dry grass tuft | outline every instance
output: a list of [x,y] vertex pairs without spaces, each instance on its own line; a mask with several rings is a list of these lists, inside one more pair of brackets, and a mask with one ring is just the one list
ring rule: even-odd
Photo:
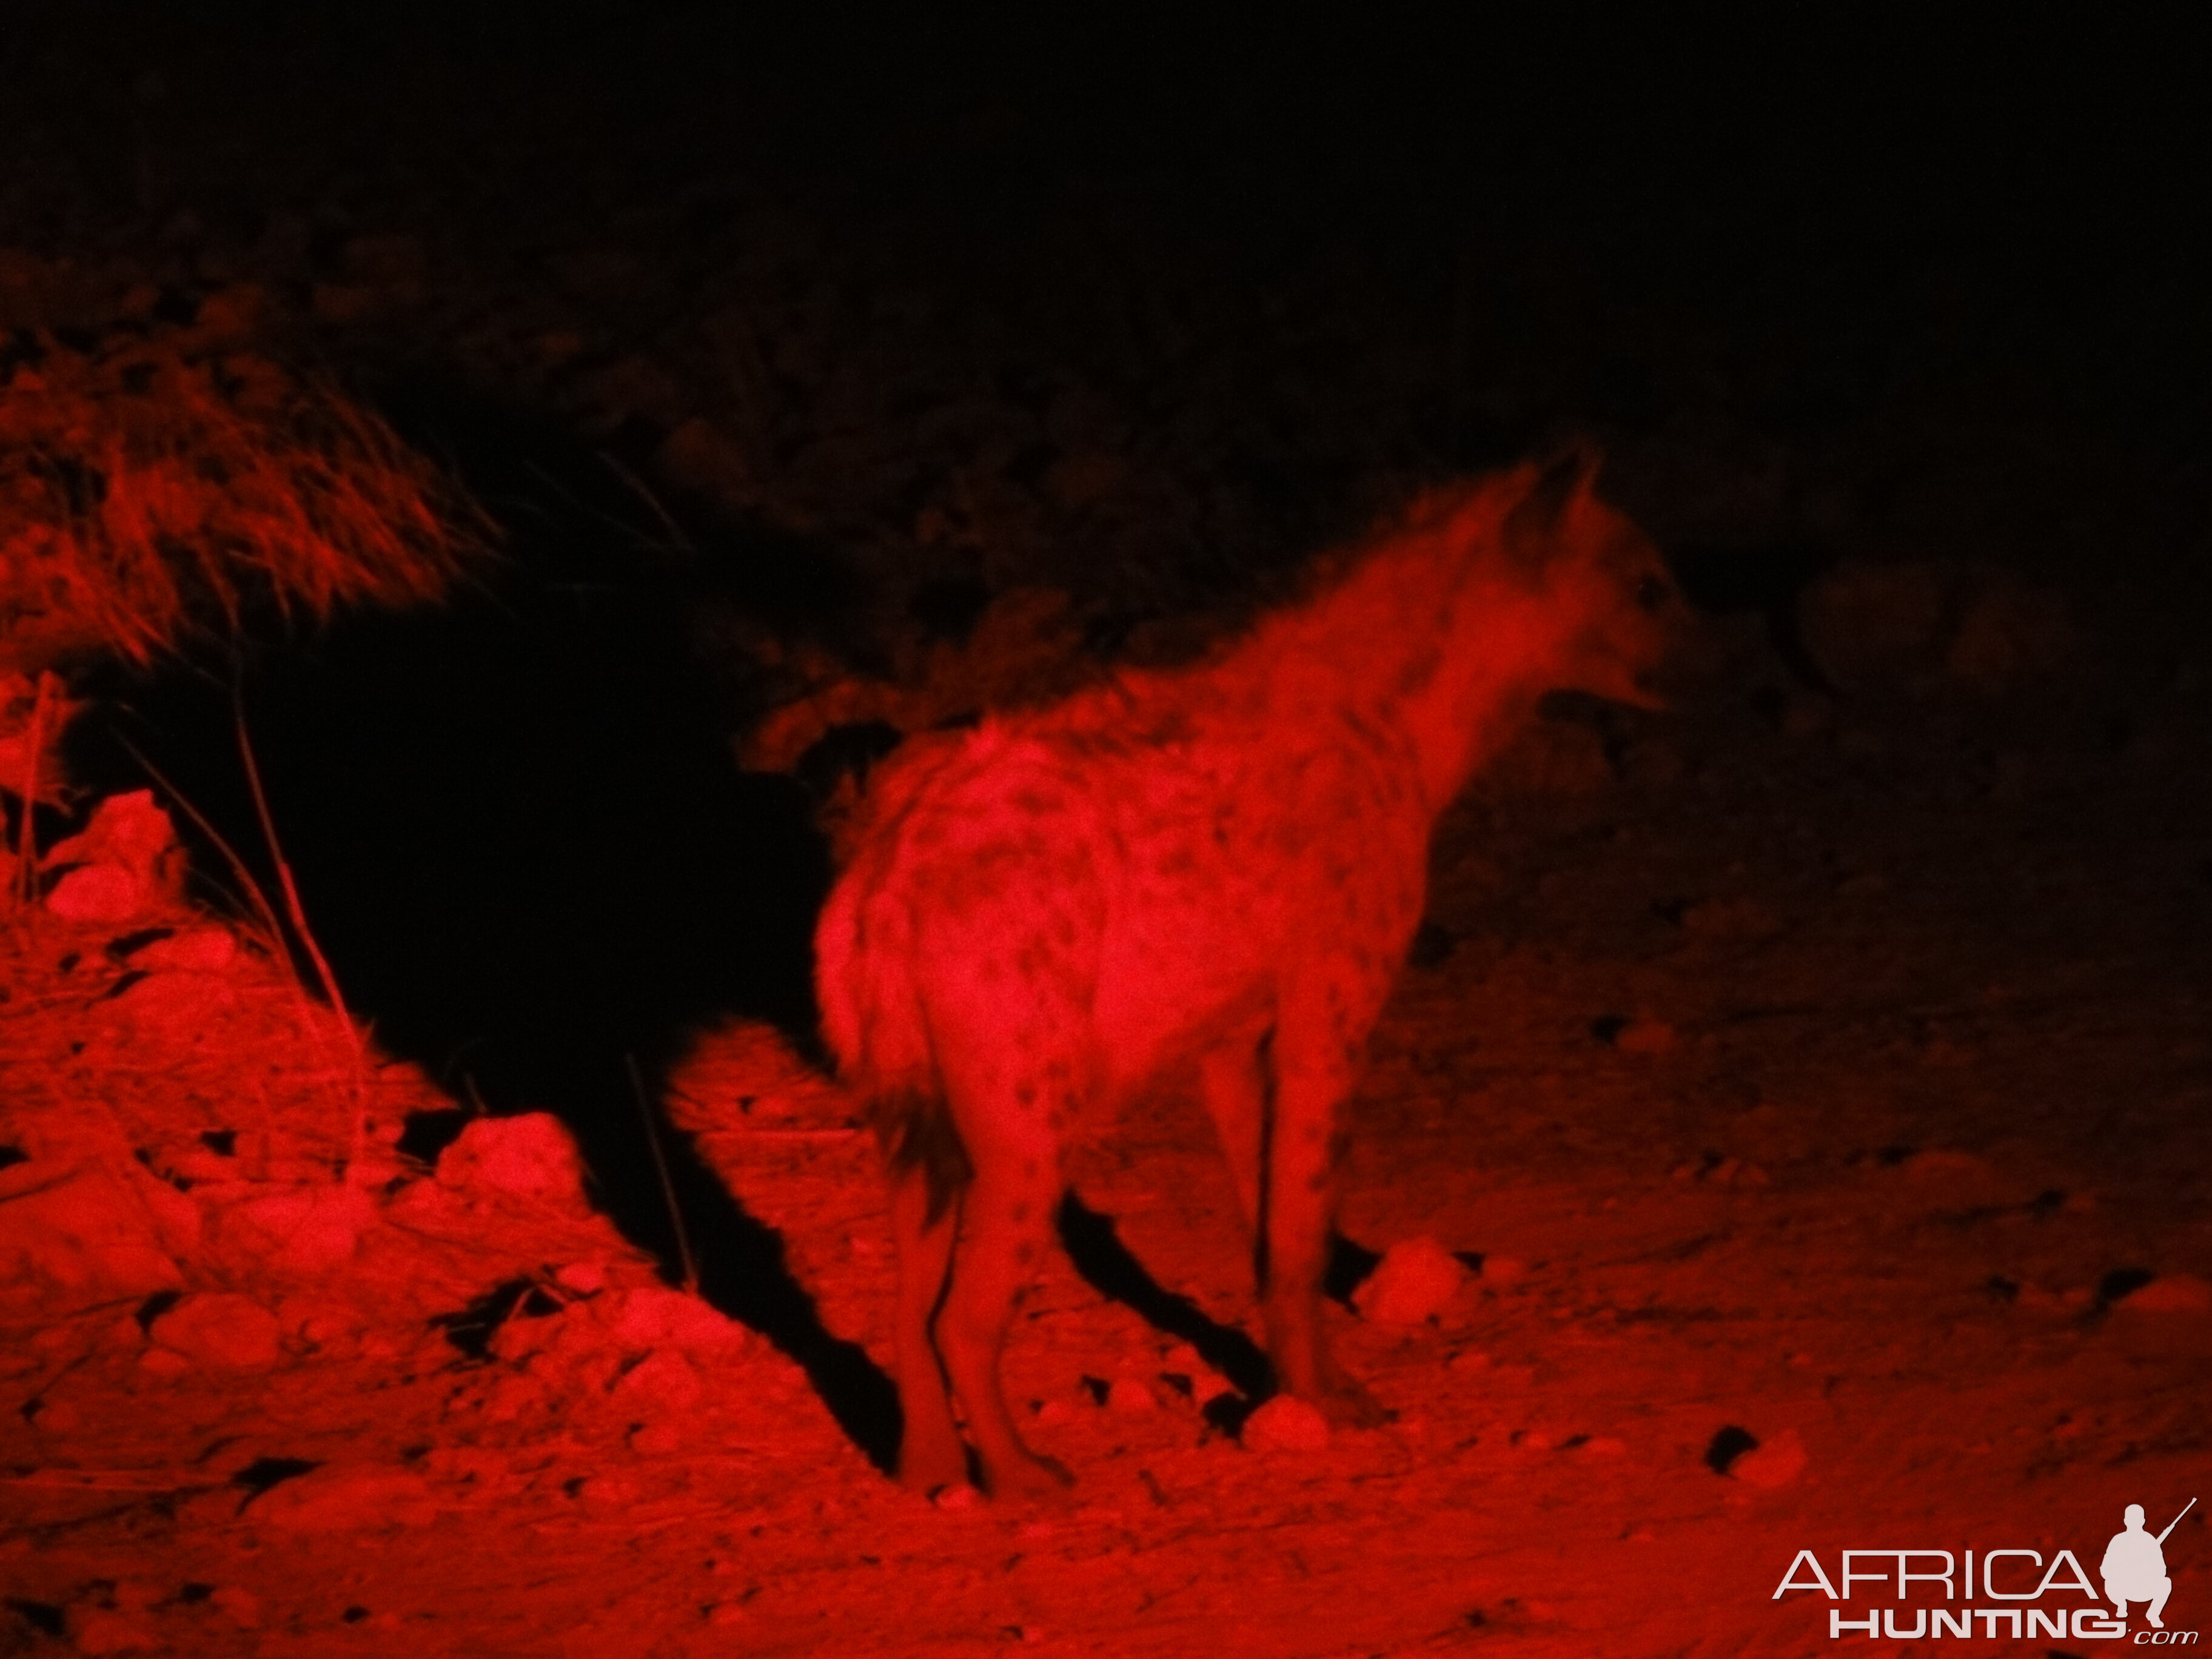
[[252,354],[193,351],[187,337],[132,336],[76,351],[50,337],[18,335],[14,349],[0,339],[0,673],[107,654],[140,665],[198,635],[234,633],[255,612],[319,619],[347,603],[403,606],[436,600],[490,540],[487,522],[428,463],[341,393]]

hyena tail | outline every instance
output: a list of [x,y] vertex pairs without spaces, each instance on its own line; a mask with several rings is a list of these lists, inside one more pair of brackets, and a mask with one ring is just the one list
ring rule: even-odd
[[917,974],[918,965],[908,908],[892,899],[861,900],[858,883],[847,883],[834,891],[817,933],[817,988],[824,1034],[845,1084],[860,1099],[893,1177],[918,1170],[927,1183],[928,1221],[935,1223],[973,1177],[973,1165],[951,1115],[932,1042]]

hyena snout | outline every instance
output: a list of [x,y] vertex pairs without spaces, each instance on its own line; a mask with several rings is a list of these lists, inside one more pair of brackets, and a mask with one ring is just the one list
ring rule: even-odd
[[1656,552],[1638,537],[1576,584],[1583,625],[1572,631],[1560,676],[1562,685],[1610,701],[1656,711],[1667,707],[1663,676],[1686,612],[1674,580]]

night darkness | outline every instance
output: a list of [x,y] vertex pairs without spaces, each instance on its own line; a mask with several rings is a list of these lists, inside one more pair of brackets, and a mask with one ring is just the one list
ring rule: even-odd
[[[2130,1503],[2156,1533],[2208,1486],[2212,925],[2212,398],[2203,52],[2147,20],[2027,25],[1779,8],[1727,24],[1589,6],[1408,18],[767,16],[714,5],[129,6],[23,5],[0,30],[0,1652],[383,1652],[1397,1654],[1502,1641],[1529,1654],[1812,1651],[1837,1634],[2054,1654],[2120,1638],[2101,1559]],[[1312,1272],[1344,1389],[1253,1276],[1294,1271],[1306,1173],[1310,1025],[1365,1053]],[[872,1122],[967,1205],[948,1291],[896,1290],[919,1234],[886,1200]],[[1237,1043],[1259,1062],[1258,1156],[1281,1172],[1253,1241],[1210,1121]],[[963,1290],[1019,1232],[1027,1293],[996,1363],[1022,1453],[997,1438]],[[2212,1599],[2203,1508],[2165,1536],[2163,1627],[2127,1584],[2126,1637],[2193,1632]],[[1449,801],[1390,782],[1406,750],[1475,757]],[[1427,568],[1422,536],[1468,538],[1468,577],[1344,575]],[[1663,709],[1625,702],[1650,629]],[[1420,689],[1490,662],[1449,714]],[[305,504],[274,533],[251,515],[264,489]],[[896,1358],[916,1295],[934,1358]],[[1085,1127],[1034,1138],[1062,1091]]]

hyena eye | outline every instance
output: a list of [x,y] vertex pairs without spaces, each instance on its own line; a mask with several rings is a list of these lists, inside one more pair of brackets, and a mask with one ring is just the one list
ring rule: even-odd
[[1647,574],[1638,581],[1634,590],[1634,601],[1644,612],[1656,614],[1665,606],[1670,597],[1670,589],[1665,580],[1655,574]]

